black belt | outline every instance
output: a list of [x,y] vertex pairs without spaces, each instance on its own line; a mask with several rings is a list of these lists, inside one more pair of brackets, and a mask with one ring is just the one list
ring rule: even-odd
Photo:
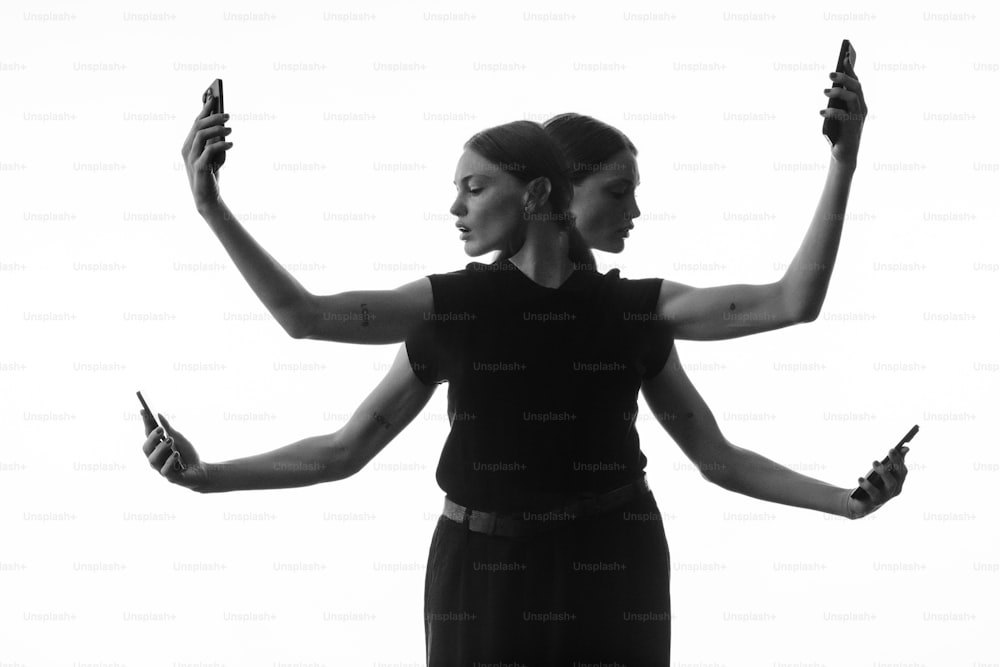
[[500,513],[486,512],[470,509],[456,503],[447,497],[445,499],[443,515],[475,532],[508,537],[520,537],[539,533],[554,529],[560,525],[559,521],[585,519],[622,505],[650,491],[645,474],[641,478],[627,485],[599,494],[585,494],[581,499],[562,507],[540,512]]

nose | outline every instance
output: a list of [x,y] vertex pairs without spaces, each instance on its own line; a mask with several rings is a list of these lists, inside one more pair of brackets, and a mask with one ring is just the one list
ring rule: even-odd
[[449,210],[449,212],[453,215],[460,217],[467,212],[463,202],[462,202],[460,198],[456,198],[455,202],[454,202]]
[[[636,218],[641,217],[641,212],[635,199],[634,194],[631,200],[631,205],[627,213],[627,218],[630,223]],[[630,226],[634,227],[634,223]]]

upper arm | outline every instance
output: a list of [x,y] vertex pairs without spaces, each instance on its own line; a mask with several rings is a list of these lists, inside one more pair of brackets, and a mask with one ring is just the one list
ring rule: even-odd
[[385,344],[403,341],[411,329],[424,320],[426,313],[434,313],[434,303],[430,280],[424,277],[393,290],[354,291],[325,296],[311,294],[307,297],[300,328],[301,333],[297,338],[366,344]]
[[658,314],[671,324],[674,338],[678,339],[701,340],[716,340],[734,338],[782,328],[802,321],[788,302],[783,281],[759,285],[739,284],[699,288],[663,279],[657,305]]
[[336,446],[342,448],[342,453],[347,459],[352,473],[359,471],[405,428],[423,408],[435,391],[436,385],[424,385],[412,370],[405,345],[402,345],[388,373],[357,409],[345,426],[334,434]]
[[686,374],[680,362],[674,345],[666,362],[659,374],[642,382],[642,393],[654,416],[706,479],[713,481],[723,472],[726,454],[732,446],[724,437],[712,412]]

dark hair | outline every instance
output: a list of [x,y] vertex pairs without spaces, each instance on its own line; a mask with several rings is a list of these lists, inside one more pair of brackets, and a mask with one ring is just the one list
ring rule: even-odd
[[[592,253],[575,227],[573,216],[569,209],[573,194],[573,188],[567,162],[558,145],[540,124],[532,121],[520,120],[489,128],[476,134],[466,142],[464,148],[475,152],[518,180],[526,184],[540,177],[546,178],[550,184],[549,200],[553,219],[570,233],[569,253],[571,261],[580,264],[592,265],[596,263]],[[494,261],[510,258],[519,251],[524,242],[526,227],[522,225],[517,233],[507,240]]]
[[563,153],[568,163],[570,180],[574,184],[578,184],[599,170],[614,155],[624,150],[630,151],[634,157],[639,154],[635,146],[625,134],[616,128],[592,117],[574,113],[564,113],[549,119],[543,125],[544,129],[555,141]]

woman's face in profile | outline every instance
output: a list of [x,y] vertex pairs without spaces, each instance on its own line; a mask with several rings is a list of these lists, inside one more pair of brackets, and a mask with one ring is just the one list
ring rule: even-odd
[[454,182],[458,192],[450,212],[458,218],[455,223],[460,229],[460,238],[464,243],[464,250],[468,256],[475,257],[502,248],[505,241],[522,221],[522,200],[527,187],[517,179],[474,151],[467,149],[460,158],[456,170]]
[[629,150],[623,150],[602,164],[600,169],[575,186],[571,209],[576,217],[576,226],[588,246],[593,249],[613,253],[622,252],[629,230],[635,226],[631,221],[641,215],[635,197],[635,190],[639,183],[639,176],[636,158]]

